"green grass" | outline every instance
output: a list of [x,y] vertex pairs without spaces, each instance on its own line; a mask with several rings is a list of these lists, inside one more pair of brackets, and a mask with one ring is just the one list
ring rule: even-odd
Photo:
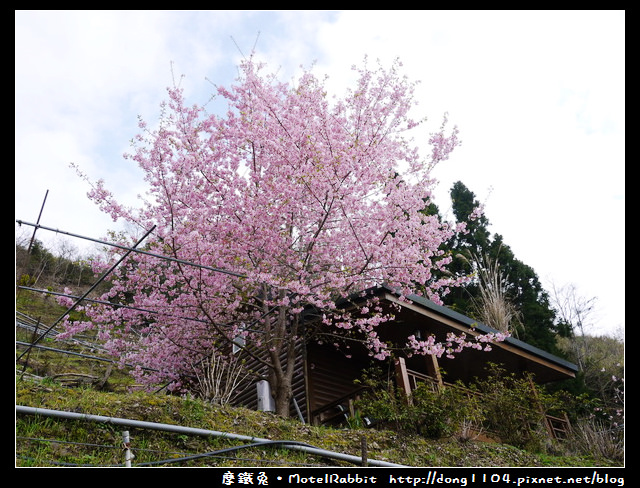
[[[610,466],[621,465],[604,460],[566,454],[569,450],[560,444],[554,447],[553,453],[533,453],[507,445],[450,439],[430,440],[420,436],[386,430],[362,429],[334,429],[307,425],[293,419],[283,419],[267,413],[238,408],[216,406],[194,398],[130,391],[133,381],[124,371],[113,369],[101,390],[80,382],[61,384],[65,376],[56,376],[70,372],[100,378],[105,375],[108,363],[33,348],[27,365],[24,358],[17,364],[15,389],[17,405],[190,427],[272,440],[300,441],[321,449],[359,457],[362,453],[362,440],[366,440],[368,459],[412,466],[437,467],[455,466],[480,467],[563,466]],[[112,424],[21,414],[16,414],[16,467],[35,467],[68,465],[123,466],[122,433],[126,428]],[[354,466],[348,463],[284,448],[263,445],[177,463],[169,461],[245,445],[245,442],[222,437],[199,436],[128,427],[134,458],[133,465],[162,462],[163,466]],[[65,310],[43,297],[26,294],[18,296],[17,309],[50,324]],[[71,347],[47,339],[41,343],[54,348]],[[16,330],[16,339],[29,342],[29,334]]]
[[[283,419],[267,413],[238,408],[215,406],[196,399],[139,392],[127,394],[95,391],[89,388],[67,388],[53,384],[45,385],[28,380],[16,380],[16,404],[27,406],[176,425],[269,439],[305,442],[321,449],[357,456],[361,455],[362,438],[366,438],[367,458],[413,466],[584,466],[603,465],[602,461],[579,457],[533,454],[507,445],[455,440],[430,440],[414,435],[368,429],[333,429],[306,425],[292,419]],[[121,447],[125,427],[83,420],[68,420],[43,416],[19,414],[16,419],[17,466],[52,466],[60,463],[97,466],[122,465],[124,457]],[[135,457],[133,464],[156,462],[216,451],[248,443],[227,438],[190,435],[135,428],[128,428]],[[320,457],[280,447],[261,446],[175,464],[165,462],[167,466],[354,466],[350,463]]]

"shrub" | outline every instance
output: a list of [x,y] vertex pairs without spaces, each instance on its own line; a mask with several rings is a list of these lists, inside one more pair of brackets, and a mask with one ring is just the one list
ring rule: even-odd
[[507,373],[501,368],[492,364],[489,367],[489,374],[487,378],[476,382],[475,386],[482,395],[482,408],[485,419],[484,424],[487,430],[498,436],[501,441],[518,447],[536,451],[541,449],[548,437],[545,424],[544,413],[556,407],[553,397],[545,394],[537,388],[529,375],[519,376],[512,373]]
[[461,384],[436,390],[427,384],[421,384],[412,392],[409,410],[413,412],[414,422],[419,433],[430,438],[450,437],[459,434],[470,425],[479,426],[484,419],[484,414],[479,397],[473,392],[465,388]]
[[483,418],[479,398],[467,390],[456,388],[448,388],[438,389],[433,385],[422,383],[408,396],[390,380],[382,380],[369,377],[362,381],[369,388],[356,404],[361,416],[371,419],[378,425],[389,426],[398,431],[416,433],[429,438],[440,438],[453,436],[469,425],[479,425]]
[[249,374],[244,368],[243,362],[233,355],[224,355],[214,349],[211,354],[198,364],[193,366],[193,371],[196,378],[193,388],[194,392],[202,399],[218,405],[227,405],[237,393],[238,386],[246,379]]
[[520,376],[507,372],[495,365],[489,365],[489,376],[467,387],[461,383],[441,388],[433,384],[423,383],[416,387],[409,397],[397,387],[391,378],[382,379],[379,373],[363,378],[362,383],[369,388],[356,405],[362,416],[373,420],[376,424],[390,427],[399,431],[418,433],[429,438],[456,437],[463,440],[473,438],[473,433],[485,431],[505,443],[532,451],[540,451],[549,439],[546,426],[545,413],[562,416],[563,399],[558,395],[549,395],[538,388],[528,376]]
[[594,418],[589,419],[583,419],[579,421],[573,426],[571,438],[571,447],[579,454],[586,454],[592,456],[597,459],[620,460],[624,460],[624,430],[620,427],[612,427],[607,423]]

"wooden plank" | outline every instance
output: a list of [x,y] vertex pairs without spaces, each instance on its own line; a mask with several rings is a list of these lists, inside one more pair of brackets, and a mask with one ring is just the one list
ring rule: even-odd
[[398,387],[403,390],[405,394],[408,401],[411,402],[411,386],[405,360],[402,356],[395,361],[396,380]]

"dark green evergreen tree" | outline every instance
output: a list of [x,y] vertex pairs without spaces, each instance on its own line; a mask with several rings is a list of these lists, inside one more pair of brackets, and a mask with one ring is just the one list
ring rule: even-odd
[[[535,272],[531,267],[516,259],[511,249],[503,241],[503,237],[497,234],[492,237],[489,228],[489,219],[484,215],[471,221],[470,217],[479,204],[474,195],[462,182],[456,182],[451,189],[452,210],[457,223],[465,222],[468,232],[446,243],[446,250],[451,253],[453,260],[449,269],[452,273],[467,274],[477,272],[483,261],[497,263],[501,273],[506,282],[506,295],[517,310],[519,319],[515,325],[515,332],[518,338],[532,345],[553,353],[558,353],[555,337],[558,332],[555,325],[555,313],[551,307],[548,294],[542,286]],[[466,286],[452,290],[443,300],[447,306],[473,318],[478,318],[476,306],[480,297],[478,280],[474,280]]]

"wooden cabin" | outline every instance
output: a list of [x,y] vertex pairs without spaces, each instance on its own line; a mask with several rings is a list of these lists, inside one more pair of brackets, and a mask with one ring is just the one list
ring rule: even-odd
[[[351,347],[348,355],[332,346],[309,342],[300,346],[293,385],[294,398],[290,409],[291,415],[306,423],[319,424],[333,423],[348,416],[353,400],[362,389],[354,380],[361,379],[363,371],[373,364],[382,362],[370,357],[367,351]],[[437,385],[442,386],[460,381],[466,383],[485,374],[485,365],[490,362],[501,365],[507,372],[522,373],[533,373],[535,381],[540,384],[572,378],[576,375],[577,367],[569,362],[514,338],[508,338],[503,342],[492,344],[492,350],[488,352],[466,348],[453,359],[419,356],[397,358],[392,366],[398,385],[409,393],[418,381],[430,381]],[[381,326],[378,332],[382,339],[403,344],[409,335],[426,337],[434,333],[437,338],[444,338],[448,332],[473,334],[472,329],[482,334],[495,331],[487,326],[450,309],[418,296],[408,296],[409,301],[401,301],[399,296],[388,288],[382,287],[373,290],[383,306],[394,307],[395,319]],[[264,397],[269,388],[263,382],[259,388],[254,385],[246,385],[235,403],[252,408],[268,409],[269,399]],[[550,426],[550,430],[563,428]],[[557,423],[562,424],[563,420],[559,418]]]

